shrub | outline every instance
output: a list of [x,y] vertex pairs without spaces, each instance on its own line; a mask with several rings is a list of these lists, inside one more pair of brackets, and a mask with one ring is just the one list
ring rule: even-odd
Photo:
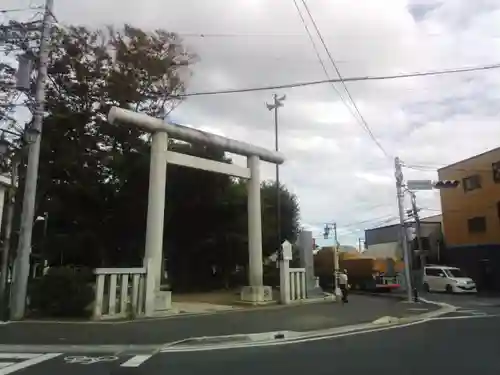
[[278,267],[277,269],[275,263],[268,265],[264,266],[263,274],[264,284],[265,285],[273,287],[276,287],[280,285],[280,272]]
[[90,314],[87,308],[93,300],[94,295],[92,285],[93,275],[92,270],[83,268],[61,267],[56,268],[50,268],[44,276],[34,282],[30,292],[30,308],[40,314],[45,316],[62,317],[86,317]]

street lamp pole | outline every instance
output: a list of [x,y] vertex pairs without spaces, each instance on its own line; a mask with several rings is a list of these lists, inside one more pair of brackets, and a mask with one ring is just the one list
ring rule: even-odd
[[[276,228],[278,256],[278,260],[281,260],[282,254],[281,243],[282,245],[281,232],[281,196],[280,181],[279,166],[277,163],[275,167],[276,169],[275,173],[276,183]],[[265,103],[269,111],[274,110],[274,116],[275,148],[276,151],[279,151],[279,137],[278,114],[278,108],[283,107],[283,102],[286,98],[286,95],[281,96],[283,97],[278,98],[277,94],[273,94],[273,103],[271,104]]]
[[54,0],[46,0],[43,21],[42,32],[39,50],[38,73],[36,85],[35,100],[36,105],[33,118],[33,122],[30,129],[35,136],[29,144],[28,159],[25,181],[25,186],[22,207],[20,230],[20,234],[14,269],[14,279],[11,309],[11,319],[15,320],[19,320],[23,318],[25,314],[28,280],[30,269],[30,259],[32,230],[34,215],[40,150],[43,121],[43,117],[45,109],[45,88],[48,71],[48,66],[50,43],[50,36],[52,24],[53,12],[53,4]]

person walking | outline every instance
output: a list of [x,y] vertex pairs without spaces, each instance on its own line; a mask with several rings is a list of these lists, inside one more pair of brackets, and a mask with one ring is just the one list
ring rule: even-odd
[[339,273],[339,286],[341,290],[342,294],[342,302],[347,303],[348,301],[348,278],[347,271],[345,268],[343,271]]

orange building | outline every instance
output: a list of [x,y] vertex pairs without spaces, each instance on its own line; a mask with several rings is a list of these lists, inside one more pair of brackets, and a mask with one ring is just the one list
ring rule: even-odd
[[500,244],[500,147],[478,155],[465,160],[449,165],[438,170],[439,180],[460,180],[460,185],[455,189],[440,189],[442,214],[444,236],[447,244],[452,246],[461,245],[486,244]]

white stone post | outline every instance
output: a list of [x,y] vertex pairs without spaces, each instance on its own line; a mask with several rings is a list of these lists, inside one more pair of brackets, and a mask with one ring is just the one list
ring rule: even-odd
[[290,304],[290,275],[289,260],[279,260],[280,280],[280,302],[283,304]]
[[291,304],[290,282],[291,284],[290,276],[290,272],[289,261],[293,259],[292,246],[289,242],[285,240],[281,246],[282,248],[282,258],[279,262],[280,276],[280,302],[283,304]]
[[147,317],[151,317],[154,315],[155,307],[155,295],[157,292],[157,288],[158,288],[155,284],[155,279],[156,275],[151,271],[158,268],[156,264],[153,264],[153,261],[149,258],[145,264],[146,272],[145,288],[144,297],[144,315]]
[[[164,132],[157,132],[152,134],[152,143],[151,147],[149,185],[146,234],[146,239],[144,263],[148,273],[153,271],[154,290],[159,291],[161,283],[161,279],[163,264],[162,260],[164,219],[166,186],[167,148],[168,150],[168,135]],[[151,262],[151,267],[147,267],[149,259]]]

